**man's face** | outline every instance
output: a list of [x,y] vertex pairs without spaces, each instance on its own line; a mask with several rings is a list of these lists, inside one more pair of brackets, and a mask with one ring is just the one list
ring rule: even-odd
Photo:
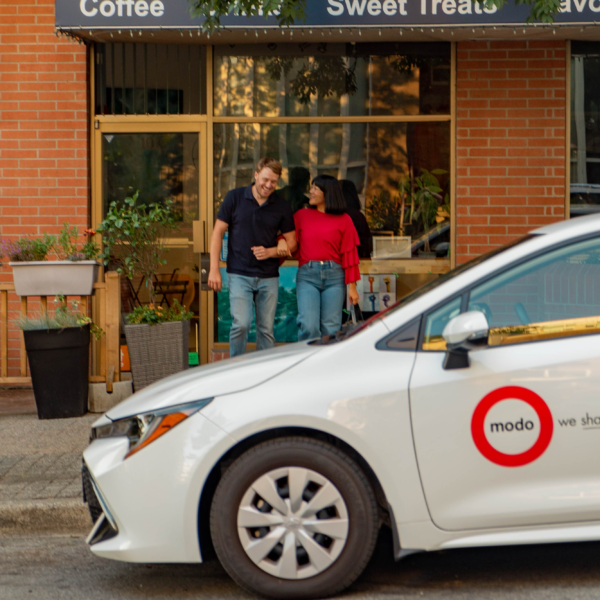
[[275,191],[280,177],[269,168],[265,166],[261,171],[254,173],[256,189],[262,198],[267,198]]

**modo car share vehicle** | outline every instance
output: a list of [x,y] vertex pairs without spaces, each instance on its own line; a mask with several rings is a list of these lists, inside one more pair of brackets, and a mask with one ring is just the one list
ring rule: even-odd
[[315,598],[339,592],[356,580],[370,558],[381,522],[393,528],[396,559],[413,552],[464,547],[600,539],[600,476],[595,459],[600,449],[600,215],[564,222],[537,230],[518,243],[470,262],[424,287],[347,336],[332,343],[317,340],[280,347],[189,371],[160,381],[112,409],[93,426],[91,445],[84,452],[86,497],[98,519],[87,541],[98,556],[133,562],[202,562],[214,552],[232,577],[245,588],[273,598]]

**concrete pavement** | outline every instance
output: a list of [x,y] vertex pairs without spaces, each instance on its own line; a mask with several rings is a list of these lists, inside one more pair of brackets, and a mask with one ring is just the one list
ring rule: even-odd
[[66,419],[38,420],[32,390],[0,390],[0,536],[10,533],[61,532],[85,532],[91,529],[92,523],[86,506],[83,502],[81,479],[81,456],[88,443],[91,424],[98,418],[98,414],[88,414],[80,418]]

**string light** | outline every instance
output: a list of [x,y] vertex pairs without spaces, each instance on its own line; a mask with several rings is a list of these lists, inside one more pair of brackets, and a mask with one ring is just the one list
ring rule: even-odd
[[402,28],[399,28],[399,33],[401,37],[403,35],[403,31]]
[[379,36],[383,35],[382,34],[381,29],[379,29]]
[[133,39],[133,34],[131,29],[130,31],[130,35]]
[[258,30],[256,30],[255,32],[257,39],[259,35],[258,33]]
[[246,36],[248,35],[248,31],[246,28],[244,31],[244,35]]
[[359,32],[359,36],[363,35],[362,34],[360,27],[358,31]]

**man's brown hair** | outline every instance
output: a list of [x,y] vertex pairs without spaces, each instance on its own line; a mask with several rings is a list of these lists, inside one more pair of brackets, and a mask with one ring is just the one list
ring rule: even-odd
[[282,173],[282,166],[279,161],[272,158],[265,157],[261,159],[258,163],[256,168],[256,172],[259,173],[265,168],[269,168],[274,173],[280,177]]

